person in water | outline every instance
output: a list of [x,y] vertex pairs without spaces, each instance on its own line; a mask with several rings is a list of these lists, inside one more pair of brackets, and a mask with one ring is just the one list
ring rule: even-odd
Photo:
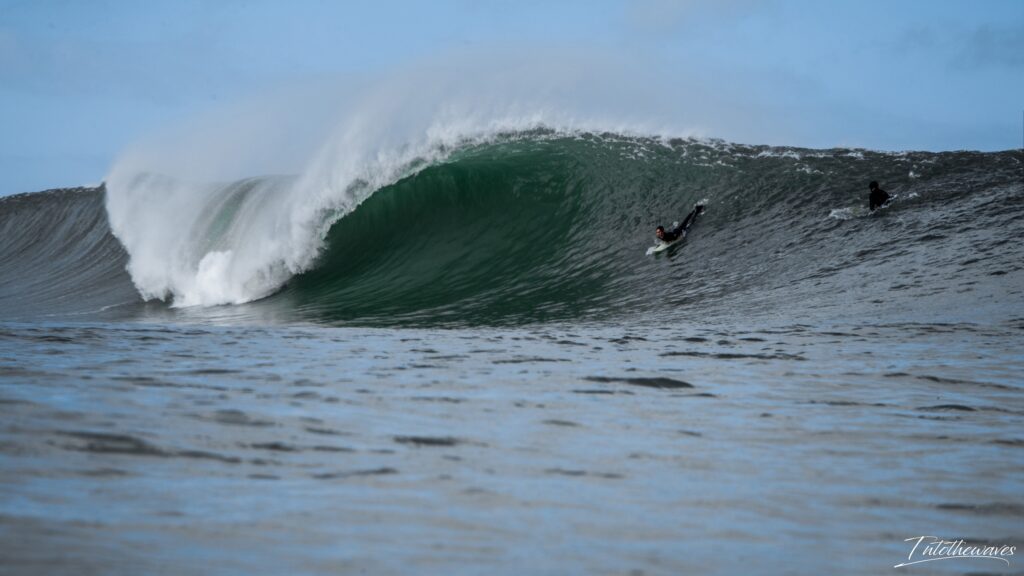
[[656,237],[660,240],[667,243],[672,242],[681,238],[692,223],[696,216],[702,212],[704,208],[703,205],[697,205],[686,217],[682,223],[666,231],[663,226],[656,227]]
[[880,188],[877,181],[870,181],[869,188],[870,193],[869,198],[869,207],[870,211],[874,211],[877,208],[881,207],[889,201],[890,197],[885,191]]

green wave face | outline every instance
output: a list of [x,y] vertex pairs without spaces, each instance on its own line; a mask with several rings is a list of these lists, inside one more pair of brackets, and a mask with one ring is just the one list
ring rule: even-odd
[[621,227],[604,217],[597,221],[605,191],[614,185],[593,170],[592,145],[582,141],[558,140],[552,141],[508,143],[464,151],[444,164],[432,166],[376,193],[331,228],[325,250],[315,269],[294,279],[278,298],[287,299],[296,309],[319,320],[359,320],[375,324],[417,322],[471,324],[533,321],[577,316],[604,303],[616,271],[615,261],[621,256]]

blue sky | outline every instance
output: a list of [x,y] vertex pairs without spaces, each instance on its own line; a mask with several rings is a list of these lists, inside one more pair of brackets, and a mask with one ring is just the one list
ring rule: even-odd
[[0,1],[0,194],[99,182],[120,151],[146,135],[196,115],[285,85],[327,78],[338,81],[400,69],[427,57],[437,59],[498,49],[508,52],[592,54],[597,67],[609,55],[683,93],[698,91],[719,104],[718,116],[697,106],[671,112],[673,125],[700,124],[704,135],[752,143],[821,147],[852,146],[885,149],[1005,149],[1021,147],[1024,106],[1024,1],[924,1],[631,1],[300,1]]

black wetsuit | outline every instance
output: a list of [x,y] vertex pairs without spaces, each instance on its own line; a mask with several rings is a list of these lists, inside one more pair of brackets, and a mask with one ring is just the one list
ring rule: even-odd
[[890,197],[885,191],[880,188],[875,188],[870,192],[869,201],[869,207],[870,211],[874,211],[877,208],[882,206],[889,201]]
[[672,242],[679,239],[685,232],[693,222],[695,218],[703,209],[703,205],[697,205],[686,217],[682,223],[678,226],[669,230],[665,230],[661,239],[664,242]]

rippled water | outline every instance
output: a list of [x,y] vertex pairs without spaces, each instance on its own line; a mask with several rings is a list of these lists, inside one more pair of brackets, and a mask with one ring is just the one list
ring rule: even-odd
[[[996,324],[873,324],[681,327],[549,326],[514,329],[415,330],[126,324],[5,324],[0,327],[0,486],[0,557],[12,573],[570,573],[886,573],[910,551],[903,539],[929,533],[992,542],[1021,542],[1024,398],[1020,395],[1024,318]],[[979,560],[955,560],[929,568],[938,573],[1002,569]]]

